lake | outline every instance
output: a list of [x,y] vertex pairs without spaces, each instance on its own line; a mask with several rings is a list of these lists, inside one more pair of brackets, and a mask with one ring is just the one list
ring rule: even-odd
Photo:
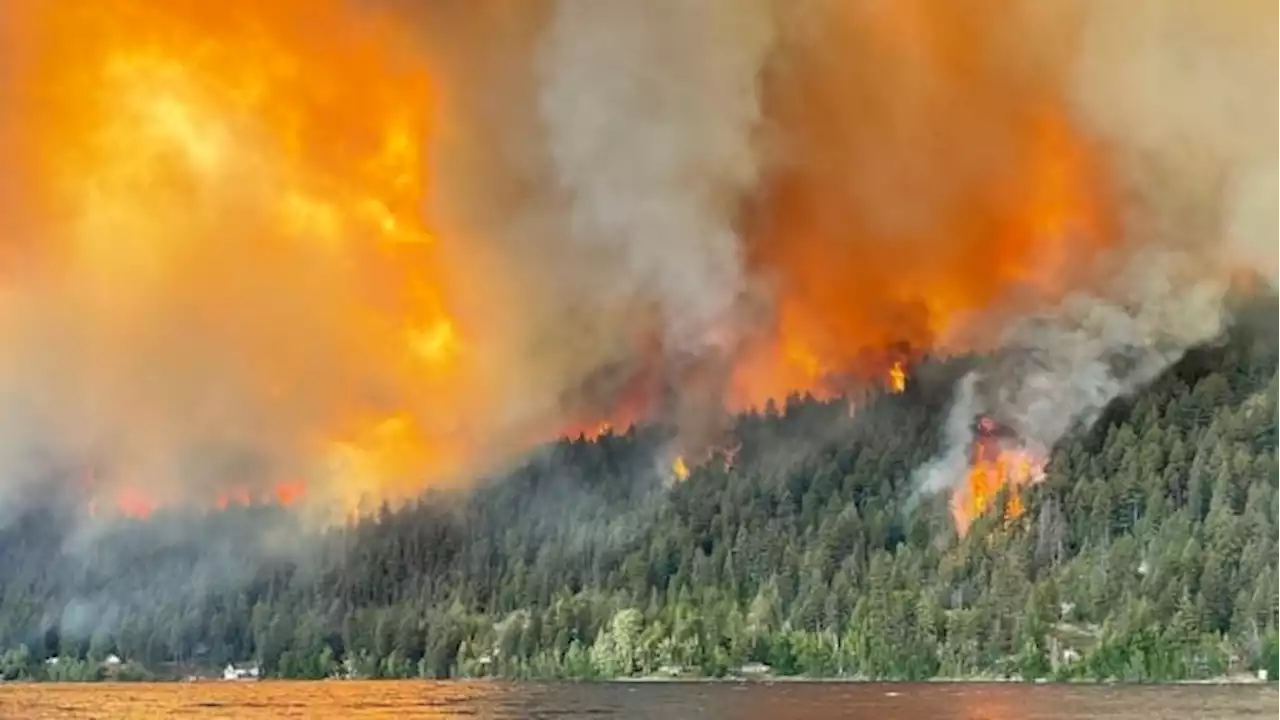
[[0,684],[0,718],[225,718],[239,720],[266,718],[431,718],[553,718],[557,719],[654,718],[662,720],[729,718],[748,720],[824,720],[842,718],[921,720],[1143,720],[1155,718],[1221,720],[1277,717],[1278,697],[1275,685],[1070,686],[995,684],[887,684],[782,682],[770,684],[702,683],[514,684],[493,682],[334,681],[326,682],[64,684]]

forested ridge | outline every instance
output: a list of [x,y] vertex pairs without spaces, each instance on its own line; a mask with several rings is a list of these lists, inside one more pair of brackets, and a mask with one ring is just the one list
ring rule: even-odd
[[319,534],[296,528],[288,512],[262,506],[196,514],[172,511],[85,534],[74,511],[54,501],[6,518],[0,529],[0,671],[5,679],[148,677],[249,662],[276,676],[597,678],[665,674],[720,676],[754,670],[773,674],[895,679],[994,677],[1168,680],[1277,669],[1277,349],[1274,297],[1236,326],[1223,343],[1193,351],[1143,391],[1115,402],[1091,428],[1075,433],[1055,449],[1044,481],[1024,491],[1025,514],[1011,521],[989,512],[961,539],[951,525],[945,498],[915,493],[910,473],[933,456],[952,387],[972,358],[917,364],[904,394],[875,393],[855,403],[796,397],[735,419],[731,451],[694,465],[688,479],[669,487],[658,467],[669,432],[659,427],[556,442],[517,470],[460,495],[438,493]]

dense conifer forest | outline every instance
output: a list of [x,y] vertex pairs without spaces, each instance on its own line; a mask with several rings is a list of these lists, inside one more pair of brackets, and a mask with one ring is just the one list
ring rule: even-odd
[[903,394],[874,394],[856,405],[797,396],[736,418],[731,457],[718,453],[673,486],[655,459],[671,434],[659,427],[559,441],[513,472],[460,494],[437,493],[321,533],[294,528],[288,512],[266,506],[202,513],[172,511],[90,532],[58,501],[5,517],[0,532],[0,672],[6,680],[165,677],[252,663],[271,676],[598,678],[665,675],[722,676],[742,673],[888,679],[1005,677],[1142,681],[1202,678],[1277,669],[1277,349],[1274,298],[1217,345],[1194,350],[1140,393],[1113,403],[1091,428],[1079,430],[1054,450],[1044,481],[1024,491],[1025,514],[1012,520],[988,512],[961,538],[952,527],[945,497],[917,494],[910,474],[935,453],[952,386],[973,360],[930,361],[917,365]]

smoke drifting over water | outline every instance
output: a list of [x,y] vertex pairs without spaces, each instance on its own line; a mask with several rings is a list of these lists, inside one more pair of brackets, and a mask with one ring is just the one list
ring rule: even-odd
[[[1276,6],[1259,2],[768,2],[442,2],[283,0],[275,3],[115,0],[88,5],[21,0],[0,10],[0,342],[0,472],[0,501],[11,507],[46,482],[51,457],[84,495],[140,513],[158,504],[231,502],[264,497],[338,510],[487,472],[556,434],[644,419],[672,420],[690,448],[714,429],[717,414],[796,391],[837,392],[930,350],[996,350],[959,395],[954,426],[989,413],[1039,450],[1221,329],[1223,295],[1241,269],[1276,277]],[[964,430],[922,477],[940,488],[963,478]]]

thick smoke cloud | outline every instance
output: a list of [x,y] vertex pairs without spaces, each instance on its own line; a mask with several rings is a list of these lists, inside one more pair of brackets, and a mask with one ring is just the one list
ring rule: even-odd
[[[750,267],[763,284],[773,327],[792,355],[814,358],[810,368],[769,357],[749,357],[745,394],[752,401],[835,375],[883,376],[885,347],[910,357],[943,344],[959,351],[991,344],[995,332],[964,322],[964,317],[1005,303],[1011,291],[1021,287],[1036,301],[1059,293],[1063,269],[1108,245],[1105,175],[1085,136],[1077,131],[1062,92],[1062,67],[1039,43],[1026,40],[1025,6],[1017,3],[955,2],[854,3],[818,1],[799,4],[785,16],[775,58],[766,71],[765,170],[761,187],[745,213]],[[959,330],[987,330],[986,336],[953,343],[949,337]]]
[[553,182],[568,196],[568,230],[577,251],[596,258],[602,271],[596,295],[618,293],[633,302],[653,301],[663,324],[665,338],[680,349],[698,352],[727,321],[745,285],[740,239],[732,225],[737,206],[756,181],[757,161],[752,136],[761,114],[756,83],[772,38],[767,6],[759,2],[656,2],[639,4],[621,1],[564,0],[557,5],[541,49],[542,82],[539,103],[554,170]]
[[[1144,1],[1121,4],[1094,2],[1084,11],[1081,43],[1068,88],[1092,130],[1111,143],[1123,160],[1121,167],[1155,225],[1137,228],[1150,241],[1199,252],[1203,260],[1232,263],[1246,262],[1274,282],[1277,270],[1277,210],[1276,69],[1271,62],[1277,50],[1276,5],[1250,0],[1217,6],[1185,0],[1166,2]],[[1189,207],[1185,215],[1178,214],[1178,206]]]
[[996,359],[964,380],[953,402],[944,455],[918,472],[924,489],[946,488],[964,478],[975,415],[989,415],[1011,428],[1034,450],[1045,455],[1072,426],[1090,424],[1111,400],[1139,389],[1195,345],[1211,341],[1221,333],[1232,270],[1258,274],[1274,287],[1277,280],[1277,175],[1276,8],[1274,4],[1242,3],[1212,6],[1194,2],[1095,3],[1053,18],[1077,24],[1079,48],[1065,59],[1067,90],[1086,126],[1106,144],[1128,200],[1124,207],[1122,244],[1100,259],[1062,301],[1007,322]]
[[[51,11],[25,0],[0,10],[0,207],[2,226],[0,506],[45,485],[48,466],[93,467],[154,502],[205,501],[234,486],[261,493],[281,482],[304,482],[313,505],[349,508],[362,497],[395,499],[494,469],[555,434],[603,420],[672,419],[690,449],[705,441],[723,409],[882,374],[886,363],[932,349],[997,351],[959,393],[953,425],[989,412],[1044,448],[1219,329],[1228,281],[1241,266],[1275,275],[1276,195],[1274,5],[1170,1],[1108,2],[581,1],[500,3],[402,0],[63,4]],[[956,481],[952,470],[927,474],[930,487]],[[959,429],[946,457],[960,458],[967,439]]]

